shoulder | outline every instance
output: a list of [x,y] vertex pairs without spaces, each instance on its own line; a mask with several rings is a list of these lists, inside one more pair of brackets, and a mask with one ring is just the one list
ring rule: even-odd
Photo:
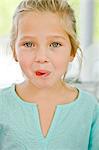
[[77,88],[79,92],[79,96],[78,96],[81,100],[82,98],[82,101],[91,105],[92,104],[93,105],[97,105],[98,103],[98,101],[96,97],[94,97],[96,96],[92,94],[92,93],[85,90],[83,90],[79,88]]
[[5,88],[0,89],[0,98],[1,98],[7,94],[11,92],[10,91],[12,87],[12,86],[12,85]]
[[83,111],[92,116],[92,120],[95,112],[96,112],[96,108],[97,110],[99,106],[97,105],[99,105],[98,102],[98,101],[95,96],[91,93],[85,90],[83,90],[79,88],[77,88],[79,92],[78,96],[76,100],[77,101],[79,101],[77,103],[79,104],[77,105],[81,112],[82,111]]
[[99,103],[95,96],[91,93],[87,92],[88,91],[82,90],[80,88],[80,97],[82,100],[82,104],[86,104],[88,111],[91,110],[92,111],[93,121],[93,123],[96,119],[97,121],[97,117],[99,121]]
[[12,89],[12,84],[11,86],[4,88],[0,89],[0,105],[2,105],[6,100],[10,98]]

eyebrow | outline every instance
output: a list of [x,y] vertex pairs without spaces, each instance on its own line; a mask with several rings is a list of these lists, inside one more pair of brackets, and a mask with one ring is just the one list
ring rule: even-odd
[[54,38],[60,38],[64,40],[66,40],[66,37],[60,36],[61,35],[57,35],[55,36],[49,36],[49,38],[53,37]]
[[[47,37],[48,39],[52,38],[56,38],[66,40],[66,37],[59,35],[51,35]],[[27,35],[23,36],[19,39],[22,40],[30,38],[33,39],[37,39],[36,36],[25,36]]]

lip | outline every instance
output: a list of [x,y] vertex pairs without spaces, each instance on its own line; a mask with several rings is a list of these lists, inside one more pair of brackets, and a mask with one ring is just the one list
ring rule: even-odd
[[43,70],[39,69],[41,70],[36,70],[35,72],[36,76],[41,77],[47,77],[51,72],[47,70]]

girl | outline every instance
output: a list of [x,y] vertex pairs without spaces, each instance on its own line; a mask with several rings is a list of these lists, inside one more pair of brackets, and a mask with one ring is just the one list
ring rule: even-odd
[[65,0],[24,0],[18,6],[14,15],[11,36],[11,45],[13,53],[15,60],[19,63],[25,78],[24,82],[17,84],[13,84],[12,86],[2,90],[0,93],[0,150],[99,150],[99,107],[95,98],[91,95],[86,92],[79,89],[66,84],[63,79],[67,71],[68,64],[73,60],[76,54],[77,48],[79,48],[79,42],[77,41],[76,34],[75,19],[73,11]]

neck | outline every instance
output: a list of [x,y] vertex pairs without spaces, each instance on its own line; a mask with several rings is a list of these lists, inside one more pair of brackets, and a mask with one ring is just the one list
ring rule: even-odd
[[[33,84],[26,81],[22,83],[18,85],[16,85],[16,91],[18,95],[19,96],[25,101],[31,102],[32,103],[36,103],[41,105],[44,104],[45,106],[45,104],[49,105],[47,104],[55,105],[62,102],[61,101],[61,100],[66,101],[66,98],[67,96],[69,99],[68,94],[72,96],[73,94],[74,93],[72,88],[71,90],[70,87],[63,82],[61,81],[56,84],[52,87],[48,88],[44,89],[46,88],[41,89],[34,86]],[[70,94],[70,90],[71,92],[72,94]]]
[[59,81],[54,85],[52,87],[46,88],[39,88],[35,87],[32,83],[28,81],[24,81],[24,82],[19,85],[19,86],[21,90],[22,91],[24,91],[21,93],[28,93],[29,96],[30,94],[30,96],[35,98],[40,97],[42,99],[47,99],[58,95],[60,94],[58,93],[63,94],[65,90],[66,93],[66,86],[64,82],[60,81]]

